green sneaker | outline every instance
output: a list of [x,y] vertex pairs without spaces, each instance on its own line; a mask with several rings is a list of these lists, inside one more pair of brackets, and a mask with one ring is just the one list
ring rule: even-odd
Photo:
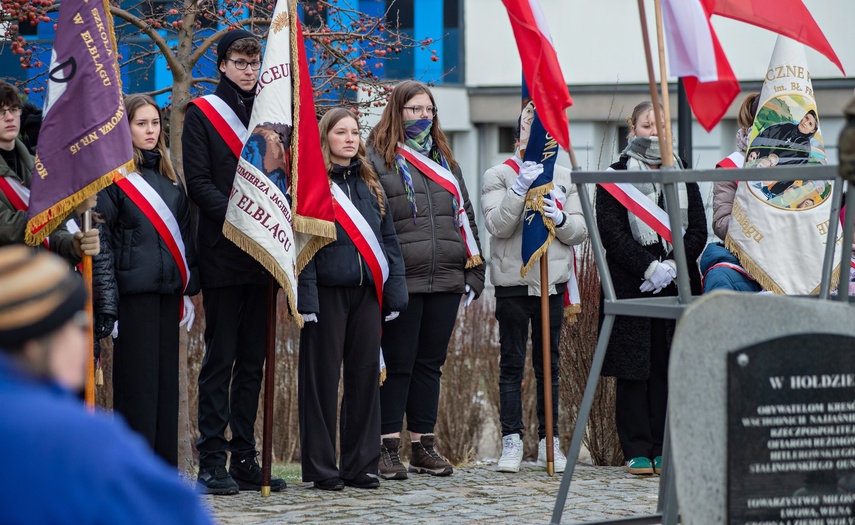
[[637,457],[627,460],[626,469],[630,474],[639,475],[650,475],[654,473],[653,466],[649,458],[643,457]]
[[655,474],[661,474],[662,459],[662,455],[654,457],[653,462],[653,470]]

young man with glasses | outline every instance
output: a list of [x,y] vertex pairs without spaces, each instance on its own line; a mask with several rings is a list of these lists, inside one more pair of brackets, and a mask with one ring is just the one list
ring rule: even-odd
[[[29,197],[34,161],[26,146],[18,137],[21,126],[22,104],[17,88],[8,83],[0,81],[0,246],[24,243]],[[97,255],[100,250],[98,230],[94,228],[85,234],[81,232],[71,233],[63,224],[51,234],[46,245],[53,251],[75,265],[79,263],[83,254]],[[95,205],[95,198],[86,201],[73,212],[79,215]]]
[[[198,423],[200,434],[197,444],[200,460],[198,487],[207,494],[234,494],[241,490],[261,490],[261,470],[256,457],[254,430],[265,357],[269,275],[259,263],[222,235],[228,200],[252,110],[261,62],[261,44],[253,34],[244,30],[233,30],[222,36],[217,47],[217,64],[221,77],[215,93],[191,101],[187,110],[182,137],[184,171],[189,196],[198,207],[197,248],[206,321],[206,351],[199,377]],[[278,491],[286,487],[283,480],[273,477],[270,490]],[[233,437],[228,442],[224,436],[228,425]],[[230,468],[226,470],[227,451],[231,453]]]

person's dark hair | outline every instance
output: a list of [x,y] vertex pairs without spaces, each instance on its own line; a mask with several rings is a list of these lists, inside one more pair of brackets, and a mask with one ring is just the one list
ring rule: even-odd
[[759,102],[759,93],[751,93],[744,98],[737,115],[737,120],[738,126],[746,131],[750,129],[753,124],[758,108]]
[[240,53],[251,57],[260,55],[262,51],[262,44],[255,38],[245,38],[236,41],[229,47],[226,54],[226,58],[230,58],[232,53]]
[[[396,85],[391,93],[389,101],[378,123],[370,132],[367,142],[384,160],[387,168],[391,169],[394,165],[397,154],[397,144],[406,142],[404,127],[403,108],[410,99],[419,94],[427,94],[431,100],[431,104],[436,106],[435,100],[428,86],[421,82],[411,80],[407,80]],[[457,163],[452,153],[446,137],[441,130],[437,113],[433,117],[433,122],[430,133],[434,144],[445,159],[451,169],[457,168]]]
[[0,81],[0,107],[15,108],[23,107],[18,89],[14,86],[4,81]]
[[[319,122],[319,128],[322,150],[326,166],[328,173],[332,168],[332,164],[330,160],[330,150],[327,136],[330,130],[339,122],[345,118],[352,118],[356,121],[358,129],[361,126],[356,115],[346,108],[335,108],[326,112]],[[386,211],[383,198],[384,192],[379,179],[370,162],[368,162],[366,149],[361,137],[360,138],[355,158],[360,161],[361,165],[359,171],[360,177],[366,184],[372,193],[376,196],[380,211],[381,217],[385,216]]]
[[819,126],[818,121],[818,116],[815,110],[811,109],[805,114],[808,115],[812,115],[814,120],[814,127],[813,131],[808,134],[805,135],[812,138],[818,129]]
[[[161,128],[156,145],[154,149],[159,152],[161,158],[158,168],[161,174],[167,177],[173,182],[177,182],[178,178],[170,160],[169,159],[168,150],[166,146],[164,128],[161,109],[156,102],[151,96],[143,94],[133,94],[125,97],[124,102],[127,113],[128,120],[131,125],[136,112],[142,107],[149,106],[156,108],[161,124]],[[135,168],[139,171],[142,164],[142,153],[140,149],[134,146],[134,156]]]

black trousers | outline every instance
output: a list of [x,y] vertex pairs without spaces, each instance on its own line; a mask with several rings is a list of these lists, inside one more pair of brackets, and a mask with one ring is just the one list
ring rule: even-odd
[[396,319],[383,325],[382,345],[387,368],[387,378],[380,390],[381,408],[381,434],[389,434],[401,431],[405,413],[409,432],[432,433],[436,424],[440,386],[441,368],[445,361],[449,342],[455,323],[461,294],[451,293],[429,293],[425,294],[409,294],[408,308]]
[[637,381],[618,378],[616,386],[616,421],[617,431],[626,460],[636,457],[644,457],[653,458],[662,454],[668,394],[667,376],[669,353],[666,330],[669,320],[659,319],[651,319],[650,375],[646,381]]
[[[544,399],[544,385],[542,343],[543,339],[540,296],[521,296],[519,297],[497,297],[495,316],[498,322],[500,338],[500,379],[499,377],[501,430],[503,436],[517,433],[522,436],[524,427],[522,419],[522,385],[529,328],[531,328],[532,352],[532,363],[537,384],[536,393],[536,409],[538,421],[538,438],[542,439],[546,437]],[[559,344],[563,318],[563,295],[556,294],[549,297],[552,405],[553,423],[553,435],[558,436],[559,376]]]
[[[206,322],[205,336],[206,350],[198,381],[198,423],[200,434],[197,445],[200,457],[200,468],[226,464],[226,450],[239,455],[249,454],[255,450],[254,429],[265,360],[268,301],[267,286],[241,286],[206,289],[203,294]],[[228,443],[225,438],[225,429],[228,424],[233,436]]]
[[[354,479],[361,473],[376,473],[380,454],[378,442],[380,427],[379,369],[381,313],[373,286],[343,287],[318,287],[319,314],[317,322],[306,323],[301,332],[298,388],[302,476],[304,482],[319,481],[337,476],[346,479]],[[339,380],[343,363],[343,393],[340,421],[341,434],[340,445],[341,456],[340,468],[336,467],[336,430]]]
[[171,465],[177,466],[178,417],[179,395],[179,331],[180,311],[182,298],[180,294],[135,294],[120,296],[118,311],[119,327],[119,337],[114,341],[113,382],[113,405],[115,410],[124,416],[130,427],[142,435],[158,455]]

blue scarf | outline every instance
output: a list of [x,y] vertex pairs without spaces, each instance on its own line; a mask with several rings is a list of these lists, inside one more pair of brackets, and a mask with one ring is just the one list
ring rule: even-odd
[[[439,151],[433,147],[433,141],[430,132],[433,124],[431,119],[404,120],[404,130],[406,138],[405,144],[441,165],[445,168],[449,169],[447,162]],[[396,168],[401,178],[412,212],[412,216],[415,222],[417,213],[412,178],[407,162],[399,153],[396,157]],[[455,210],[459,207],[455,197],[453,204]],[[459,221],[455,215],[455,224]]]

